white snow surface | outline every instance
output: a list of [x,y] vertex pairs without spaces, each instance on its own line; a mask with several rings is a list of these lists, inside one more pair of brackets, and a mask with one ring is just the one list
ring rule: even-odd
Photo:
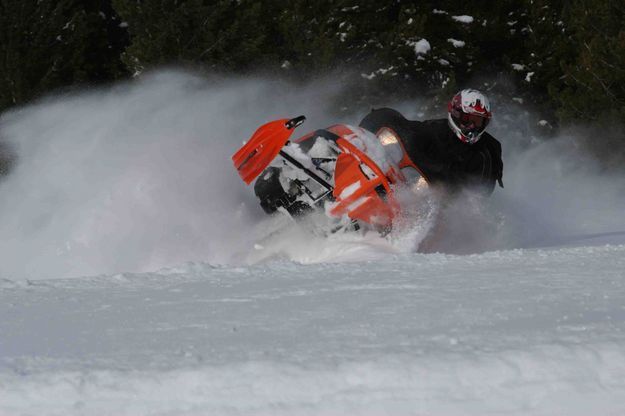
[[403,254],[379,260],[304,265],[284,260],[248,267],[218,267],[199,263],[148,273],[27,282],[3,281],[0,291],[0,415],[68,415],[335,414],[516,414],[622,414],[625,404],[625,245],[615,246],[516,250],[468,256]]
[[[432,190],[395,190],[404,211],[387,237],[372,233],[315,233],[315,218],[298,225],[283,216],[268,218],[231,166],[230,156],[264,121],[303,114],[309,118],[296,135],[339,122],[356,124],[361,114],[339,119],[323,107],[342,91],[331,78],[300,86],[259,79],[204,78],[179,72],[158,72],[106,90],[50,98],[0,117],[0,135],[18,155],[14,170],[0,182],[0,415],[381,415],[536,415],[625,414],[625,226],[625,178],[605,172],[577,146],[573,132],[523,148],[518,134],[500,128],[496,117],[488,130],[504,143],[504,189],[497,189],[489,200],[467,195],[441,206]],[[445,219],[435,247],[440,251],[477,254],[416,254],[437,217]],[[404,112],[418,107],[407,102]]]

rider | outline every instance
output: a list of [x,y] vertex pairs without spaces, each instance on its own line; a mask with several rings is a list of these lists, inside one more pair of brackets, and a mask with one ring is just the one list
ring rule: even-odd
[[407,156],[427,182],[433,185],[442,185],[451,190],[464,188],[468,186],[480,189],[487,195],[492,194],[496,181],[503,188],[502,177],[503,167],[500,142],[488,133],[484,131],[492,117],[489,99],[482,93],[473,89],[464,89],[456,94],[448,104],[448,114],[447,119],[416,121],[409,120],[397,111],[389,108],[375,109],[361,121],[360,126],[376,134],[384,128],[391,129],[399,138]]

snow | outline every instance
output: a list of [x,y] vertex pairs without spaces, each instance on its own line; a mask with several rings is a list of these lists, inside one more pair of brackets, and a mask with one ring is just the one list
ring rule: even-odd
[[456,48],[460,48],[465,46],[465,42],[463,41],[458,40],[450,38],[446,40]]
[[525,68],[525,66],[521,64],[513,63],[512,66],[513,70],[518,71],[523,71]]
[[625,377],[625,246],[519,250],[467,256],[404,254],[372,262],[362,259],[356,263],[319,263],[304,265],[284,260],[244,267],[219,267],[198,263],[158,272],[6,284],[0,289],[0,331],[3,335],[0,362],[0,414],[112,414],[125,415],[162,414],[414,414],[558,414],[619,413],[624,411]]
[[407,42],[407,45],[413,47],[415,51],[415,54],[420,55],[424,55],[428,53],[431,49],[431,46],[429,42],[425,39],[420,39],[422,40],[416,41],[417,42],[411,41]]
[[346,136],[345,138],[362,151],[384,172],[388,172],[391,167],[397,172],[398,168],[394,163],[392,157],[387,152],[386,147],[382,145],[379,139],[372,133],[359,127],[347,125],[354,134]]
[[534,74],[534,72],[529,72],[526,74],[525,81],[527,82],[531,82],[531,79]]
[[[395,69],[395,67],[391,65],[392,66],[390,66],[386,68],[380,68],[374,71],[369,74],[361,74],[362,77],[366,79],[370,80],[374,79],[377,75],[385,75]],[[395,73],[391,73],[391,75],[397,75],[396,71]]]
[[472,23],[474,20],[475,19],[471,16],[465,15],[459,15],[457,16],[452,16],[452,18],[453,20],[461,23],[468,24]]
[[380,68],[376,71],[379,73],[383,75],[384,75],[393,70],[394,68],[394,66],[390,66],[386,68]]
[[336,158],[339,150],[337,149],[335,143],[331,142],[324,138],[317,137],[312,139],[314,143],[308,151],[307,153],[310,158]]
[[[295,85],[250,78],[208,80],[184,73],[158,72],[112,88],[53,98],[2,116],[0,135],[14,147],[20,161],[0,186],[0,219],[0,416],[27,415],[470,414],[552,415],[625,414],[625,277],[624,176],[606,173],[576,146],[572,132],[522,148],[516,135],[494,122],[488,130],[503,142],[506,186],[486,200],[469,195],[442,207],[431,188],[394,190],[403,210],[387,237],[370,232],[322,234],[315,226],[317,217],[298,223],[283,215],[267,217],[232,167],[230,156],[264,121],[304,114],[309,116],[302,134],[333,123],[358,121],[357,115],[345,114],[343,121],[323,108],[345,93],[331,80]],[[444,218],[437,251],[478,254],[416,254],[437,218]],[[403,104],[414,113],[418,103],[411,101]],[[329,150],[315,144],[314,154]]]
[[[283,190],[288,194],[292,186],[292,182],[296,180],[303,181],[308,181],[308,188],[312,193],[302,193],[296,198],[310,205],[319,197],[327,192],[327,189],[315,181],[309,181],[310,177],[306,172],[294,166],[289,162],[280,156],[272,161],[271,166],[280,168],[279,182]],[[301,165],[310,170],[315,172],[332,185],[334,179],[330,177],[325,173],[317,169],[309,154],[303,151],[298,143],[292,142],[282,150],[302,164]],[[329,151],[328,145],[323,146],[317,138],[314,151],[318,154],[323,154]]]

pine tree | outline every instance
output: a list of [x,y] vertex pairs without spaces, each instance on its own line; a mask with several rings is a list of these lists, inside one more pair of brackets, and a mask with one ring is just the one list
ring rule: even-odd
[[125,52],[123,59],[127,66],[135,73],[160,65],[179,64],[194,64],[221,70],[242,70],[263,64],[273,56],[269,38],[274,33],[268,27],[266,16],[271,16],[271,2],[262,2],[247,0],[164,0],[149,2],[137,0],[113,0],[115,10],[122,16],[129,29],[132,44]]
[[625,3],[608,0],[576,0],[567,15],[572,35],[570,49],[574,50],[574,60],[561,62],[564,74],[557,90],[553,81],[551,92],[561,106],[558,113],[563,120],[591,120],[609,123],[616,121],[625,122],[625,27],[622,23],[625,19]]
[[0,110],[11,105],[22,104],[51,90],[83,83],[89,83],[113,80],[125,74],[125,68],[119,57],[120,50],[125,47],[125,34],[110,6],[110,2],[105,0],[93,1],[64,0],[48,1],[26,0],[0,0]]

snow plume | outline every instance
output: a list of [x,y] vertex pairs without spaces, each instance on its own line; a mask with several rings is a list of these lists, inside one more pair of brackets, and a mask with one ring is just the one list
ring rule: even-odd
[[[265,217],[251,189],[241,182],[231,164],[230,157],[260,124],[273,119],[304,114],[309,118],[298,134],[338,122],[356,123],[370,108],[358,108],[358,114],[339,116],[328,109],[342,90],[329,78],[302,86],[256,78],[208,78],[181,72],[163,71],[105,89],[52,98],[3,115],[0,121],[0,137],[15,159],[9,175],[0,182],[0,278],[11,279],[63,277],[153,270],[195,260],[213,264],[241,264],[279,257],[301,262],[368,260],[391,253],[413,251],[435,221],[437,207],[428,199],[424,210],[410,208],[400,227],[385,239],[375,234],[311,236],[309,231]],[[500,109],[490,130],[504,144],[504,189],[497,189],[490,200],[462,199],[443,208],[446,228],[437,241],[427,239],[424,251],[468,252],[565,243],[593,234],[625,231],[623,177],[601,175],[598,166],[578,148],[570,134],[555,140],[527,145],[528,138],[502,126],[508,112]],[[424,114],[415,114],[416,102],[375,102],[373,106],[394,106],[411,118],[422,118]],[[287,232],[274,233],[280,227]]]
[[[607,172],[602,163],[582,145],[587,139],[588,131],[580,128],[565,130],[557,137],[543,140],[532,137],[531,128],[524,136],[523,132],[509,129],[515,123],[506,123],[503,119],[510,114],[507,109],[498,111],[495,104],[496,117],[490,132],[502,142],[504,153],[504,189],[497,187],[490,199],[480,198],[472,194],[464,194],[446,204],[441,210],[436,228],[419,249],[426,251],[439,251],[455,253],[469,253],[525,247],[625,243],[625,219],[622,214],[625,210],[625,175],[616,171]],[[604,132],[594,130],[591,134],[600,135]],[[523,128],[520,122],[517,127]]]
[[[625,243],[625,174],[615,168],[625,156],[622,141],[625,131],[622,127],[600,128],[596,126],[571,126],[563,128],[556,137],[544,138],[545,129],[551,129],[550,125],[534,112],[517,103],[503,104],[497,94],[491,93],[485,87],[493,102],[494,118],[487,130],[502,143],[504,167],[503,181],[505,188],[496,187],[490,198],[481,198],[472,193],[465,193],[437,207],[431,204],[424,210],[419,209],[417,215],[425,215],[433,228],[420,231],[428,234],[425,240],[415,239],[421,251],[465,254],[513,248],[614,243]],[[446,117],[445,104],[430,105],[426,113],[419,112],[420,107],[416,101],[405,101],[400,103],[376,103],[375,107],[392,106],[410,119],[420,120]],[[473,85],[480,85],[477,79]]]
[[166,71],[151,74],[137,80],[101,90],[50,98],[39,103],[4,115],[0,120],[0,135],[17,154],[17,163],[0,185],[0,278],[43,278],[151,270],[187,261],[226,263],[236,262],[240,251],[250,245],[250,228],[264,217],[251,188],[245,187],[233,168],[230,157],[260,124],[272,119],[306,114],[309,120],[302,129],[320,127],[337,119],[323,114],[323,107],[338,90],[329,80],[301,87],[261,79],[203,78],[192,74]]
[[602,161],[591,155],[583,145],[589,133],[597,136],[606,133],[595,129],[591,132],[580,129],[565,130],[556,138],[532,144],[525,150],[517,149],[511,136],[501,132],[503,144],[508,148],[505,178],[506,189],[499,193],[492,203],[505,214],[506,230],[510,243],[518,246],[574,244],[587,244],[593,238],[598,238],[605,242],[625,242],[625,176],[621,172],[605,170]]

